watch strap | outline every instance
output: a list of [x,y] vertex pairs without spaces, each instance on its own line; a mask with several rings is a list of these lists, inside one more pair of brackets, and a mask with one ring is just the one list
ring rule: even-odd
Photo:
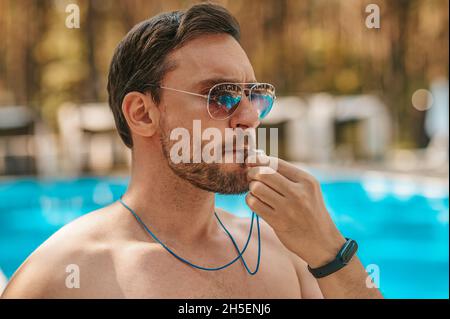
[[[357,246],[356,242],[352,239],[346,238],[346,241],[342,247],[334,260],[323,266],[315,268],[311,268],[308,264],[308,269],[315,278],[322,278],[331,274],[345,267],[356,252]],[[344,260],[343,255],[350,246],[350,244],[354,244],[356,247],[351,256],[348,256],[346,260]]]

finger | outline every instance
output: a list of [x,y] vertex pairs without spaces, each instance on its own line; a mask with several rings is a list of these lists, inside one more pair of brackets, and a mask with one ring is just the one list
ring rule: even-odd
[[274,208],[284,201],[284,196],[283,196],[265,184],[259,181],[251,181],[249,185],[249,189],[252,195],[253,195],[259,199],[272,208]]
[[295,165],[290,164],[290,163],[276,157],[267,156],[264,152],[258,152],[257,153],[250,155],[246,158],[246,163],[247,167],[268,166],[282,175],[294,182],[297,182],[303,178],[306,177],[307,173],[303,171]]
[[271,188],[275,191],[284,196],[294,184],[288,179],[272,169],[273,168],[260,166],[258,167],[253,167],[248,170],[248,177],[250,181],[254,180],[262,182]]
[[248,206],[252,211],[256,213],[260,216],[267,220],[267,218],[270,219],[274,214],[274,210],[269,206],[256,197],[250,193],[248,193],[245,199]]
[[314,177],[310,174],[303,170],[297,166],[290,163],[281,159],[278,159],[277,163],[277,167],[275,168],[279,173],[287,178],[293,182],[300,182],[304,179],[314,179]]

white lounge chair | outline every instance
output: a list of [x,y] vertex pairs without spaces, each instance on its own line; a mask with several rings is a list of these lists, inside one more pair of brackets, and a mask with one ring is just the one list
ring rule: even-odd
[[103,103],[92,103],[80,105],[76,105],[71,103],[66,103],[59,108],[58,115],[58,122],[62,146],[63,170],[69,173],[80,174],[86,166],[90,170],[103,172],[111,170],[115,162],[122,162],[124,157],[128,161],[129,152],[119,139],[119,137],[116,132],[114,118],[107,104]]
[[0,294],[2,293],[5,288],[8,281],[6,277],[3,273],[1,269],[0,270]]

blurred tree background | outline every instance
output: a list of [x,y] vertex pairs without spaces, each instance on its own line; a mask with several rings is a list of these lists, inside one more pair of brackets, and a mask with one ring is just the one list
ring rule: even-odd
[[[394,147],[423,147],[426,143],[423,133],[424,114],[411,106],[411,96],[418,88],[427,88],[433,78],[441,76],[448,78],[448,39],[449,35],[448,0],[223,0],[215,2],[227,7],[241,22],[242,44],[251,59],[258,79],[275,83],[279,95],[302,95],[323,92],[339,95],[370,93],[380,96],[390,108],[394,130]],[[33,107],[46,121],[55,126],[56,109],[67,100],[77,103],[107,100],[106,83],[109,64],[116,44],[134,24],[163,11],[182,9],[200,1],[174,0],[155,1],[141,0],[0,0],[0,105],[25,105]],[[365,26],[366,5],[376,3],[381,9],[381,29],[370,29]],[[65,26],[66,6],[71,3],[79,4],[81,13],[80,29],[70,29]]]

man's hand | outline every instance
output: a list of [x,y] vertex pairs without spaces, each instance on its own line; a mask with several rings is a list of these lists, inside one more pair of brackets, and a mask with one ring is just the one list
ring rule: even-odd
[[[313,268],[319,267],[333,260],[345,242],[345,238],[340,233],[329,216],[323,200],[319,183],[314,177],[291,164],[279,159],[263,155],[259,155],[255,164],[248,158],[248,177],[250,181],[250,191],[246,198],[247,205],[271,225],[279,238],[286,247],[304,260]],[[268,165],[269,160],[278,162],[277,172]],[[262,167],[262,163],[268,163]]]
[[[247,160],[250,191],[246,197],[246,201],[249,207],[271,225],[280,240],[288,249],[301,258],[313,268],[321,267],[333,260],[345,242],[345,238],[340,233],[328,214],[323,200],[319,183],[309,174],[282,160],[259,154],[255,162],[250,156]],[[354,256],[347,266],[332,274],[317,280],[322,293],[325,298],[383,298],[378,289],[367,286],[368,275],[358,258]],[[272,169],[273,163],[277,163],[276,170]]]

